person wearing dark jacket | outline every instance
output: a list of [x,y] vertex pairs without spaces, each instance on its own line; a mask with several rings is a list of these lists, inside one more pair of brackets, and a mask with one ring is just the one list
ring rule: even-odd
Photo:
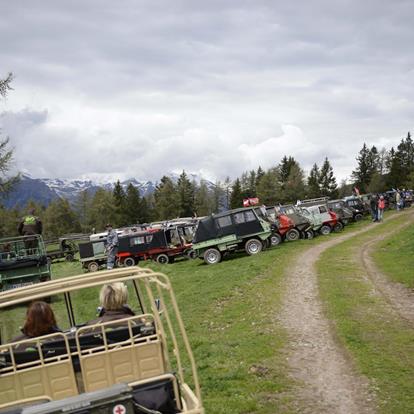
[[371,211],[372,221],[375,222],[378,220],[378,198],[374,195],[373,195],[370,200],[370,207]]
[[107,322],[124,319],[136,314],[131,310],[127,304],[128,298],[128,293],[126,285],[121,282],[116,283],[108,284],[103,286],[100,293],[100,305],[98,318],[88,322],[87,325],[90,325]]
[[32,254],[37,247],[37,238],[33,236],[42,234],[42,223],[40,219],[34,215],[36,210],[30,209],[28,213],[22,220],[19,224],[18,229],[18,233],[23,236],[26,236],[25,241],[25,247],[27,251],[27,254]]

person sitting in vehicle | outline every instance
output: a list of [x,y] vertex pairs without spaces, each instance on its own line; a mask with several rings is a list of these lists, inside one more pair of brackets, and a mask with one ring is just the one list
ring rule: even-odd
[[[40,336],[61,332],[60,328],[58,328],[53,310],[46,302],[40,301],[36,301],[30,305],[27,311],[25,324],[21,330],[22,334],[12,339],[12,342],[15,342],[27,339],[36,338]],[[25,347],[31,347],[30,343],[21,344]]]
[[87,325],[90,325],[123,319],[131,316],[135,316],[135,314],[127,304],[128,300],[128,293],[126,285],[121,282],[110,284],[103,286],[100,292],[100,304],[98,318],[88,322]]

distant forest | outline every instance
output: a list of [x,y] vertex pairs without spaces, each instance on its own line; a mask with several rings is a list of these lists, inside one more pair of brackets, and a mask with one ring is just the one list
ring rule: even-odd
[[[202,181],[198,184],[190,180],[184,170],[176,183],[166,175],[162,177],[153,194],[142,198],[137,188],[131,184],[124,190],[118,181],[112,191],[99,189],[93,196],[86,191],[79,194],[78,198],[72,206],[66,199],[55,200],[46,207],[32,201],[22,210],[14,209],[8,210],[0,205],[0,237],[16,235],[17,225],[28,208],[33,207],[43,222],[45,238],[54,238],[66,233],[102,231],[108,221],[117,227],[179,217],[202,216],[229,208],[241,207],[244,197],[258,197],[261,204],[274,205],[279,203],[294,202],[299,199],[327,196],[331,198],[343,197],[350,194],[354,186],[358,187],[361,193],[368,192],[378,193],[393,188],[414,188],[414,145],[409,132],[394,149],[369,147],[364,143],[356,158],[357,163],[352,175],[352,183],[342,182],[338,184],[330,161],[326,157],[319,166],[315,163],[307,176],[297,160],[292,156],[284,156],[280,162],[266,171],[259,166],[256,170],[247,171],[234,180],[228,178],[222,182],[219,181],[212,185]],[[7,197],[7,189],[14,183],[5,181],[7,166],[12,153],[7,148],[7,140],[0,141],[0,191]]]

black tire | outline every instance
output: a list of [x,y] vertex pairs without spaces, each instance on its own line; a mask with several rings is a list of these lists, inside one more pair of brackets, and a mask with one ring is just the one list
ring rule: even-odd
[[74,257],[73,254],[69,253],[67,255],[66,253],[65,260],[69,262],[70,262],[74,261]]
[[357,221],[361,221],[363,219],[363,215],[361,213],[357,213],[359,214],[356,214],[354,218],[356,222]]
[[306,231],[306,239],[311,240],[313,239],[315,235],[313,231],[314,230],[310,230]]
[[295,241],[300,239],[300,232],[296,229],[291,229],[286,233],[285,237],[287,241]]
[[93,261],[91,262],[89,262],[87,266],[89,272],[94,272],[99,270],[99,264],[97,262]]
[[156,258],[157,263],[162,264],[168,264],[170,260],[168,255],[166,254],[158,254]]
[[319,232],[323,235],[329,235],[331,232],[331,227],[328,225],[324,225],[320,228]]
[[343,230],[344,226],[341,222],[337,222],[334,227],[333,231],[335,232],[339,232]]
[[187,253],[187,257],[190,259],[196,259],[198,257],[197,252],[191,249],[191,251],[190,249]]
[[271,246],[276,246],[282,243],[282,238],[280,234],[275,233],[271,235],[269,239],[271,244]]
[[260,253],[262,250],[263,246],[261,241],[257,239],[249,239],[245,244],[245,250],[248,255],[254,255]]
[[135,266],[136,264],[136,262],[134,258],[132,257],[129,257],[125,258],[123,262],[124,266],[128,267]]
[[220,262],[222,257],[220,251],[214,248],[210,248],[205,251],[203,256],[204,258],[205,263],[209,264],[210,265],[216,264]]

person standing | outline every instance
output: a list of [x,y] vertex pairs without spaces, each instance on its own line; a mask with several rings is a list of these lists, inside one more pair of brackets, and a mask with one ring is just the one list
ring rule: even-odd
[[400,211],[401,205],[401,195],[398,189],[397,190],[395,195],[396,207],[397,211]]
[[383,214],[385,207],[385,203],[384,196],[380,196],[380,199],[378,201],[378,216],[377,214],[378,221],[382,221],[383,219]]
[[107,243],[105,249],[105,250],[107,254],[107,268],[108,270],[113,269],[115,265],[116,257],[118,250],[118,237],[117,232],[113,229],[112,224],[107,223],[106,228],[108,233],[107,236]]
[[376,195],[373,195],[370,200],[370,205],[372,220],[374,222],[376,222],[378,218],[378,199]]
[[35,209],[31,208],[26,216],[22,220],[19,224],[18,229],[18,233],[22,236],[26,236],[24,241],[25,245],[25,249],[27,250],[27,254],[31,255],[37,247],[37,240],[36,235],[41,235],[43,229],[41,220],[35,216]]

